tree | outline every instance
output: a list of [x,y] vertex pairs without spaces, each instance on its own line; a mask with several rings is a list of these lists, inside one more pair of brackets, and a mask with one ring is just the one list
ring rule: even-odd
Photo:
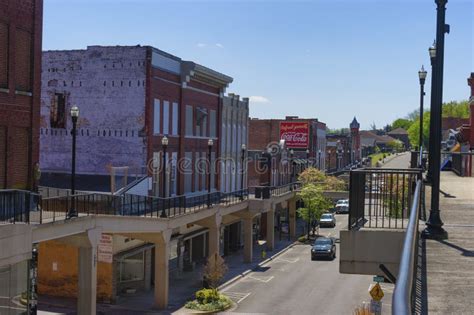
[[388,147],[393,151],[397,152],[401,152],[402,151],[404,147],[403,142],[397,139],[390,141],[387,144]]
[[217,253],[215,253],[209,257],[203,271],[203,275],[205,280],[211,288],[217,291],[217,286],[218,288],[219,283],[224,276],[228,269],[223,258]]
[[313,167],[310,167],[306,169],[299,175],[298,180],[304,185],[311,184],[316,185],[322,190],[336,191],[341,190],[346,190],[346,186],[345,181],[338,178],[334,176],[328,176],[322,171]]
[[[297,211],[300,216],[308,223],[308,226],[313,225],[313,236],[315,233],[315,226],[313,223],[320,220],[322,214],[328,210],[332,205],[331,201],[324,196],[320,188],[313,184],[305,184],[298,195],[303,201],[304,207],[298,209]],[[308,239],[310,233],[308,228]]]
[[393,129],[402,128],[406,130],[408,130],[413,123],[413,121],[405,118],[398,118],[400,119],[396,119],[392,124],[392,127]]
[[[410,127],[407,131],[408,133],[409,139],[412,146],[412,147],[419,148],[420,144],[419,143],[419,127],[420,123],[418,118]],[[429,134],[430,116],[430,112],[425,112],[423,118],[423,145],[426,149],[427,148],[429,143]]]
[[469,114],[470,112],[469,108],[469,104],[467,100],[466,100],[458,102],[454,101],[449,102],[443,104],[442,112],[442,116],[444,117],[465,118],[469,118]]

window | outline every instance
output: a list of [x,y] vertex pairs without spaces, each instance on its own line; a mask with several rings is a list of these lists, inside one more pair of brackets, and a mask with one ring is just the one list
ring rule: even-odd
[[163,134],[167,135],[168,133],[169,135],[169,103],[168,101],[164,101],[163,104]]
[[178,103],[174,102],[173,101],[172,107],[173,105],[172,112],[172,135],[178,135],[178,126],[179,116],[178,107]]
[[153,133],[155,134],[159,134],[160,132],[160,100],[156,99],[154,101],[154,114],[153,129]]
[[215,137],[217,136],[216,129],[216,111],[214,110],[210,110],[210,118],[209,116],[210,122],[209,120],[210,128],[210,137]]
[[196,111],[196,128],[195,135],[204,137],[207,136],[207,118],[208,114],[206,109],[197,106]]
[[55,93],[51,106],[50,111],[50,122],[51,128],[66,128],[65,123],[66,119],[65,108],[66,98],[64,94],[62,93]]
[[185,152],[185,158],[183,166],[184,172],[184,193],[188,193],[192,192],[192,152]]
[[120,272],[120,282],[139,281],[144,279],[144,260],[145,252],[142,252],[125,257],[120,260],[119,264],[120,264],[119,268]]
[[189,105],[186,105],[186,124],[185,128],[186,136],[192,136],[193,134],[193,107]]
[[31,89],[31,33],[17,28],[15,38],[15,54],[16,76],[16,89],[23,91],[30,91]]
[[3,88],[8,88],[8,52],[8,25],[4,23],[0,23],[0,87]]

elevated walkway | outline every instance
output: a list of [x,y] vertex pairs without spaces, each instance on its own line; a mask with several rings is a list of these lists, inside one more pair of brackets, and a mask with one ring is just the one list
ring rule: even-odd
[[444,241],[425,240],[426,257],[426,265],[421,276],[426,279],[427,298],[425,308],[429,314],[472,314],[474,307],[474,228],[474,177],[460,177],[452,172],[441,172],[441,190],[455,197],[451,199],[440,195],[440,210],[445,229],[448,233],[448,239]]

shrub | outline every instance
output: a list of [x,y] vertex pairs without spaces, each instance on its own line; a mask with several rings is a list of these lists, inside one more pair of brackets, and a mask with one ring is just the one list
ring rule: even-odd
[[213,303],[219,300],[219,294],[217,290],[213,289],[201,289],[195,293],[196,300],[201,304],[206,304]]
[[298,239],[298,241],[304,243],[306,240],[306,236],[304,235],[305,236],[300,236]]

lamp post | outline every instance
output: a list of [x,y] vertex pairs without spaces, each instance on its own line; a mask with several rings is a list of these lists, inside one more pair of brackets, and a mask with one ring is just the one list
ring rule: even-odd
[[245,186],[244,183],[244,173],[245,169],[244,164],[246,148],[246,145],[243,143],[241,146],[241,191],[241,199],[243,200]]
[[[165,136],[164,136],[161,141],[163,150],[163,154],[162,175],[162,180],[163,178],[162,187],[162,197],[164,198],[168,197],[166,195],[166,189],[167,181],[166,174],[167,162],[166,157],[167,159],[167,154],[166,152],[169,141],[167,137]],[[165,218],[167,217],[166,210],[163,202],[163,207],[161,212],[160,217]]]
[[322,162],[321,158],[322,154],[322,152],[319,148],[318,153],[318,160],[319,170],[322,170]]
[[424,66],[422,66],[421,70],[418,72],[420,85],[420,123],[419,138],[420,158],[422,157],[423,139],[423,128],[424,100],[424,94],[425,96],[424,88],[425,80],[427,75],[427,71],[424,68]]
[[211,156],[213,144],[213,140],[209,138],[208,143],[208,159],[209,163],[208,178],[208,207],[212,206],[211,205],[211,177],[212,169],[211,160]]
[[331,150],[329,150],[327,151],[328,155],[328,162],[327,169],[329,173],[331,169]]
[[306,149],[306,158],[307,162],[306,165],[307,163],[306,167],[308,168],[310,165],[309,161],[310,155],[310,150],[308,149]]
[[294,174],[294,167],[293,162],[294,150],[292,149],[291,148],[289,152],[290,154],[290,183],[293,182]]
[[[429,52],[432,70],[431,81],[431,102],[430,107],[434,109],[434,102],[436,98],[436,85],[435,81],[436,77],[436,40],[434,40],[433,45],[429,48]],[[431,183],[432,163],[432,157],[431,155],[433,151],[432,145],[433,143],[431,137],[428,146],[428,151],[429,155],[428,160],[428,171],[426,177],[427,182]],[[430,111],[430,133],[433,128],[433,124],[435,120],[433,111]]]
[[77,213],[75,207],[75,178],[76,156],[76,141],[77,131],[76,129],[79,116],[79,108],[75,105],[70,109],[70,113],[72,122],[72,128],[71,132],[72,138],[72,153],[71,176],[71,186],[72,204],[67,216],[68,218],[77,217]]
[[443,224],[440,215],[439,203],[440,187],[441,142],[441,123],[443,92],[443,79],[444,57],[444,41],[445,33],[449,33],[449,25],[445,24],[445,15],[447,0],[436,0],[437,8],[437,20],[435,74],[434,79],[435,83],[434,85],[436,92],[435,99],[432,103],[431,111],[434,119],[430,133],[430,142],[432,142],[432,152],[429,153],[432,160],[431,169],[431,181],[432,185],[431,206],[429,218],[426,224],[427,225],[422,234],[425,238],[434,239],[446,239],[448,236],[446,231],[442,228]]

